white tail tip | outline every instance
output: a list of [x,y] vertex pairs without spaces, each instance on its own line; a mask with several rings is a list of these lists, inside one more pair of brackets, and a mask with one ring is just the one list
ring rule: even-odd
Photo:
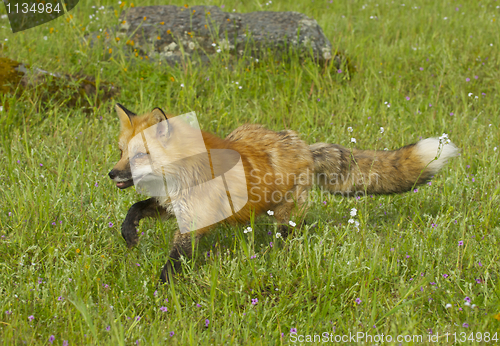
[[427,169],[433,174],[437,173],[448,161],[448,159],[454,157],[458,156],[459,151],[457,147],[452,143],[447,140],[441,140],[441,142],[439,138],[428,138],[417,143],[416,154],[421,158],[423,165],[428,165]]

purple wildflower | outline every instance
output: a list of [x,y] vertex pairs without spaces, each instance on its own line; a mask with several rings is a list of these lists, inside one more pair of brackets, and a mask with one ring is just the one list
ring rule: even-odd
[[458,243],[458,246],[463,246],[464,243],[461,239]]
[[163,306],[161,308],[160,306],[160,311],[165,312],[169,311],[168,310],[168,308]]
[[251,301],[252,305],[256,305],[258,303],[258,299],[256,297],[255,299],[251,299]]
[[337,73],[341,74],[339,73],[342,73],[342,71],[343,70],[339,69],[338,68]]
[[104,329],[106,329],[106,331],[110,331],[110,326],[108,326]]
[[70,343],[66,340],[63,340],[63,346],[68,346],[69,344]]
[[34,316],[32,315],[31,315],[27,318],[31,321],[35,320],[34,319]]
[[56,299],[59,301],[61,301],[65,299],[61,296],[60,296]]
[[443,277],[446,278],[450,275],[447,274],[443,274]]
[[297,333],[297,329],[295,328],[291,328],[290,333],[292,334],[296,334]]
[[410,97],[408,96],[406,96],[406,100],[409,101],[410,99]]
[[203,307],[201,305],[197,303],[196,306],[199,307]]
[[464,322],[462,326],[465,328],[468,328],[469,326],[469,324],[465,323]]
[[170,337],[173,337],[175,333],[173,332],[175,331],[172,331],[169,333]]
[[355,301],[358,305],[361,304],[362,301],[359,297],[355,299]]
[[108,226],[111,227],[113,227],[113,223],[111,222],[109,222]]
[[465,301],[469,303],[471,302],[470,296],[469,298],[468,296],[464,298]]
[[205,322],[205,327],[208,327],[210,322],[209,319],[206,319]]
[[53,335],[52,334],[49,338],[49,343],[51,343],[52,344],[55,339],[55,336]]

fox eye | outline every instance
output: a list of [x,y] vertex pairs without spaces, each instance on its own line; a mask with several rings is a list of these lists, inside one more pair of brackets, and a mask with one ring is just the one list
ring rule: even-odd
[[123,150],[120,149],[120,158],[122,158],[123,154]]
[[147,155],[148,154],[144,153],[140,152],[141,153],[137,153],[133,158],[134,160],[137,159],[141,158]]

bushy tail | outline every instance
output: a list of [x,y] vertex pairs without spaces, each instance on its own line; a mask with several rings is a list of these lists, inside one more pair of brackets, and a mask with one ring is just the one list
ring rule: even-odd
[[314,158],[315,180],[317,184],[331,193],[352,194],[388,194],[405,192],[411,190],[413,186],[419,185],[428,181],[447,163],[448,159],[458,155],[458,149],[453,143],[441,144],[439,138],[428,138],[417,143],[406,146],[394,151],[388,151],[352,150],[335,144],[317,143],[309,146]]

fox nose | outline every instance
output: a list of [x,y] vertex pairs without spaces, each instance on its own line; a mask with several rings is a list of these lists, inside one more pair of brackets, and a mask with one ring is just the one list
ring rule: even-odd
[[117,175],[114,170],[111,170],[108,175],[110,175],[108,176],[112,179],[116,178]]

